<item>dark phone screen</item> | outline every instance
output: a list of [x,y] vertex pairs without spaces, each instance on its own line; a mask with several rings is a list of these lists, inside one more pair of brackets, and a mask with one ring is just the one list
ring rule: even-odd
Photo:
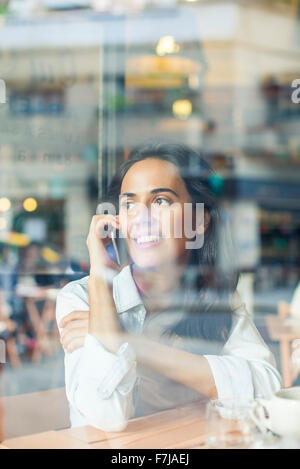
[[117,259],[116,255],[115,250],[112,243],[110,244],[106,247],[106,251],[109,257],[113,262],[117,264]]

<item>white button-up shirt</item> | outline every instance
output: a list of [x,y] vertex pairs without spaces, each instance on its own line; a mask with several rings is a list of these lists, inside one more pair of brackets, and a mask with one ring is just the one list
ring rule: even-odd
[[[84,346],[70,353],[65,353],[65,376],[66,392],[70,407],[70,418],[72,426],[91,425],[106,431],[117,431],[124,428],[129,418],[168,408],[180,403],[201,398],[199,394],[162,376],[137,371],[135,354],[129,344],[123,344],[116,354],[108,352],[97,339],[87,333]],[[273,356],[257,330],[237,292],[231,296],[231,308],[233,312],[232,328],[228,340],[217,353],[207,354],[207,345],[203,349],[206,353],[201,353],[201,345],[196,352],[202,354],[207,360],[211,369],[219,398],[233,398],[252,399],[256,397],[269,397],[281,387],[281,380]],[[116,309],[123,327],[130,332],[136,334],[142,333],[147,323],[146,311],[132,276],[130,265],[126,267],[113,278],[113,295]],[[57,296],[56,314],[58,325],[62,318],[74,310],[89,310],[88,295],[88,277],[68,283]],[[158,313],[162,318],[164,313]]]

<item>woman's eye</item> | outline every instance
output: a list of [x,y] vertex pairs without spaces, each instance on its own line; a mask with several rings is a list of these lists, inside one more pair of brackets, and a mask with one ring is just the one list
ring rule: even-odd
[[127,202],[123,202],[121,206],[123,209],[128,211],[129,210],[134,206],[134,202],[130,201],[125,201]]
[[154,203],[160,206],[169,206],[171,204],[170,200],[167,199],[162,197],[158,197],[155,201]]

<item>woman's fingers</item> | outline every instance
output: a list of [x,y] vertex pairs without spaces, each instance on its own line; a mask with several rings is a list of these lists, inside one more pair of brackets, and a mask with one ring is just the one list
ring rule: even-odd
[[91,241],[95,237],[103,242],[112,236],[110,236],[111,230],[105,230],[106,227],[111,227],[115,229],[119,229],[119,220],[117,216],[109,215],[94,215],[91,222],[88,236],[87,241],[88,247]]
[[89,317],[89,310],[87,311],[75,310],[63,317],[59,323],[59,327],[62,328],[66,327],[68,323],[73,322],[71,321],[77,320],[88,319]]
[[80,336],[82,337],[78,337],[72,338],[72,339],[68,344],[64,345],[63,346],[65,352],[67,353],[71,353],[84,345],[85,340],[85,336]]
[[64,348],[69,345],[71,341],[77,338],[85,338],[88,332],[88,331],[86,327],[80,328],[82,327],[77,327],[79,328],[72,329],[68,331],[63,336],[62,335],[60,340],[62,345]]
[[86,241],[89,252],[90,262],[90,272],[95,273],[97,276],[101,270],[105,267],[109,267],[115,270],[119,270],[117,264],[113,263],[110,258],[105,248],[111,241],[110,231],[106,232],[104,228],[108,226],[118,229],[119,225],[118,217],[111,215],[94,215],[91,222],[88,236]]
[[99,219],[95,219],[95,232],[98,237],[102,238],[102,237],[106,238],[107,237],[109,232],[104,233],[104,228],[110,226],[116,229],[119,229],[119,224],[118,220],[115,216],[111,215],[104,215],[106,216],[104,216],[100,215],[95,217],[99,217]]
[[86,334],[88,331],[88,327],[89,323],[88,319],[84,319],[82,320],[78,320],[70,322],[62,331],[61,334],[61,340],[65,340],[64,339],[66,336],[74,331],[79,330],[83,330]]
[[59,327],[62,328],[60,340],[65,352],[70,353],[76,349],[84,345],[85,338],[88,332],[89,318],[89,311],[79,311],[75,310],[70,313],[63,318],[62,319],[59,324]]

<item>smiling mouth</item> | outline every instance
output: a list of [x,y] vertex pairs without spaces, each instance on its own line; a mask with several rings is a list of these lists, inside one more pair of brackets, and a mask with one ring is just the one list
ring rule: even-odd
[[141,248],[145,248],[155,246],[161,242],[162,238],[158,236],[154,235],[150,235],[148,236],[142,236],[135,238],[134,239],[135,244],[139,247]]

